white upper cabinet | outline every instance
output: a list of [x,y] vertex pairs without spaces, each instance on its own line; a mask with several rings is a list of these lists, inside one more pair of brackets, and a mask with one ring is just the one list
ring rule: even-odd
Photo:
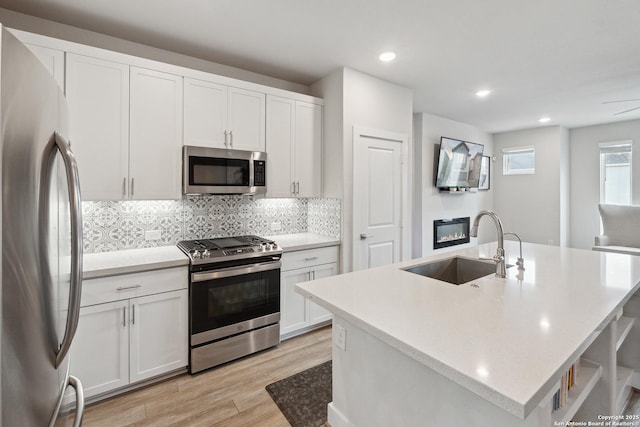
[[64,92],[64,70],[65,65],[64,60],[65,60],[64,51],[41,46],[37,45],[25,44],[34,55],[38,58],[53,77],[60,87]]
[[129,99],[129,65],[73,54],[67,54],[66,67],[66,95],[69,107],[69,137],[72,149],[77,159],[83,200],[118,200],[127,198],[128,193]]
[[135,67],[131,67],[130,110],[130,183],[129,190],[131,198],[152,200],[163,199],[181,199],[181,151],[182,147],[183,87],[182,77],[166,73]]
[[255,151],[265,151],[265,94],[249,90],[231,87],[212,82],[188,78],[184,78],[184,144],[216,148],[224,148]]
[[227,124],[227,87],[219,84],[188,78],[184,78],[184,145],[225,148],[228,143]]
[[68,53],[66,64],[66,83],[69,108],[71,147],[77,159],[83,200],[181,199],[182,94],[182,78],[174,75],[130,66],[125,64]]
[[231,87],[229,87],[228,94],[228,111],[230,148],[242,150],[259,151],[265,151],[265,94],[248,90]]
[[296,195],[300,197],[320,197],[322,190],[322,144],[323,108],[322,106],[306,102],[296,101],[295,139],[294,148],[295,155],[293,164],[295,168],[296,184]]
[[267,170],[267,195],[271,197],[320,197],[322,192],[322,130],[323,106],[307,102],[269,95],[267,99]]
[[292,154],[294,140],[295,100],[267,95],[267,124],[266,128],[267,136],[267,197],[291,197],[294,193],[293,161]]
[[322,197],[322,167],[323,111],[322,100],[313,97],[125,54],[16,30],[16,34],[41,61],[65,91],[69,108],[69,137],[72,149],[78,160],[83,200],[147,200],[178,199],[182,197],[182,145],[268,152],[267,179],[268,197]]

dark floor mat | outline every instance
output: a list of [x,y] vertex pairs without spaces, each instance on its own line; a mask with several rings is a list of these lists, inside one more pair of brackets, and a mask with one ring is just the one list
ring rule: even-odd
[[327,405],[332,401],[332,362],[329,361],[301,372],[266,386],[268,392],[286,418],[293,427],[319,427],[327,423]]

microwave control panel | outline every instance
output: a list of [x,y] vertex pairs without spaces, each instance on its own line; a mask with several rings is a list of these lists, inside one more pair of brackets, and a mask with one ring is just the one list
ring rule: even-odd
[[254,160],[254,186],[266,186],[266,161],[262,160]]

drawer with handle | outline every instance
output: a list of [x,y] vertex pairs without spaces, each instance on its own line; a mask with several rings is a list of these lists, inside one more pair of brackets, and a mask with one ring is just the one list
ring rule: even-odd
[[83,279],[81,305],[81,307],[120,300],[188,288],[188,272],[187,267],[178,267],[127,274],[84,280]]
[[281,271],[286,271],[310,266],[338,262],[338,246],[327,247],[317,248],[283,253]]

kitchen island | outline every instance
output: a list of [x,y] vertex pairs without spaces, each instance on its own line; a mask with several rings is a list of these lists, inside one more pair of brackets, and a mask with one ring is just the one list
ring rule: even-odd
[[[333,375],[333,400],[329,406],[329,421],[332,426],[423,426],[427,425],[528,426],[564,425],[571,419],[597,421],[618,414],[632,386],[639,387],[640,357],[640,324],[634,322],[640,315],[640,297],[635,295],[640,285],[640,257],[523,243],[524,272],[510,266],[504,279],[489,275],[461,285],[454,285],[401,270],[408,267],[454,256],[476,259],[490,257],[496,253],[496,242],[431,257],[346,274],[297,285],[297,291],[334,314]],[[554,396],[561,385],[563,376],[577,360],[579,364],[575,385],[563,399],[562,407],[554,411]],[[518,243],[505,241],[507,264],[515,264],[518,257]]]

